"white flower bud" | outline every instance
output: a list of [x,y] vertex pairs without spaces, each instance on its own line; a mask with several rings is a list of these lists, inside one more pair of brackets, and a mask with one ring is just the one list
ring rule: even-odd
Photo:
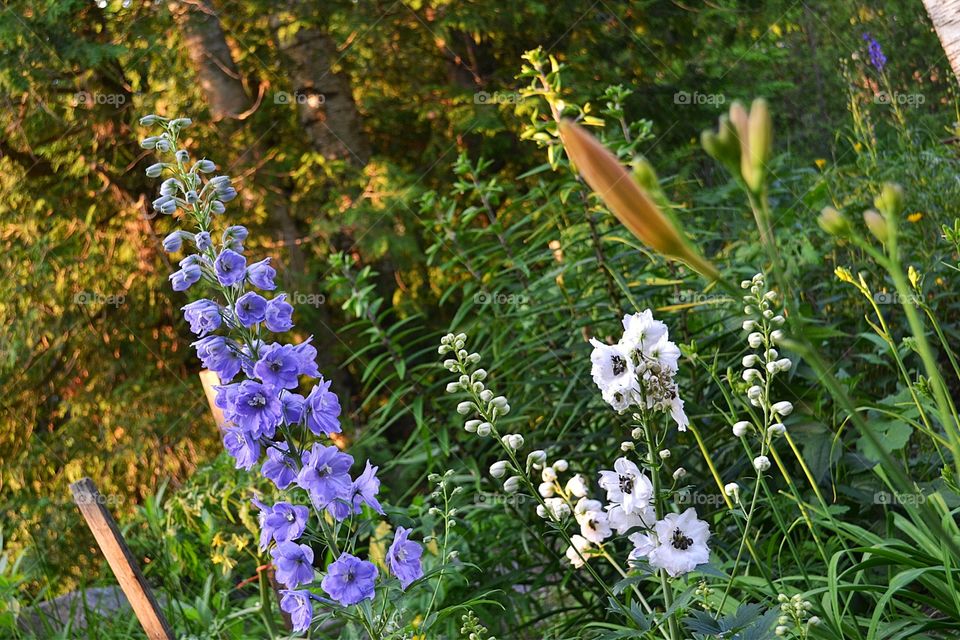
[[502,437],[501,442],[507,447],[515,451],[520,449],[523,445],[524,441],[523,437],[519,434],[509,434]]
[[767,428],[767,432],[770,437],[774,437],[779,436],[785,433],[786,427],[781,423],[776,423]]
[[674,480],[679,480],[686,476],[687,472],[683,467],[679,467],[673,472],[673,476]]
[[746,305],[743,309],[744,315],[751,315],[753,314],[755,310],[752,306],[748,305]]
[[808,624],[812,626],[817,626],[821,623],[821,619],[817,616],[813,616],[808,620]]
[[581,498],[586,496],[588,492],[588,488],[584,477],[580,474],[576,474],[565,484],[565,491],[577,498]]
[[487,402],[491,401],[493,397],[493,392],[488,389],[486,389],[479,393],[479,397],[482,401]]
[[756,327],[756,322],[752,320],[745,320],[742,325],[743,330],[749,332],[753,332]]
[[724,493],[729,497],[736,498],[739,493],[739,485],[735,482],[731,482],[724,485]]
[[764,338],[763,334],[759,332],[754,332],[748,335],[748,344],[753,348],[759,348],[763,344]]
[[752,425],[749,421],[739,421],[733,425],[732,430],[734,436],[739,438],[747,434]]
[[461,415],[466,415],[470,413],[474,408],[473,403],[468,401],[464,401],[457,404],[456,411]]
[[779,371],[784,372],[789,371],[792,366],[792,361],[788,358],[782,358],[776,361],[776,363]]
[[772,318],[771,319],[771,323],[775,325],[776,326],[782,326],[785,322],[785,318],[781,315],[777,315]]
[[637,427],[631,431],[631,437],[636,440],[638,440],[644,437],[644,433],[641,428]]
[[557,474],[553,467],[545,467],[541,473],[541,478],[543,482],[547,482],[551,483],[557,481]]
[[545,450],[534,450],[528,454],[527,459],[527,465],[541,465],[545,463],[547,458]]
[[760,386],[754,385],[749,388],[747,392],[747,397],[752,400],[756,400],[760,398],[763,394],[763,390]]
[[782,416],[786,416],[790,414],[793,410],[793,405],[788,401],[782,401],[773,404],[771,408],[774,412]]
[[507,406],[508,403],[506,398],[503,396],[498,396],[489,401],[494,406],[500,408]]
[[543,519],[548,519],[549,515],[547,511],[543,505],[537,505],[536,510],[537,515]]
[[753,461],[753,465],[756,470],[760,472],[765,472],[770,468],[771,464],[769,459],[765,456],[757,456]]
[[482,369],[478,369],[473,372],[472,379],[481,381],[487,378],[487,374],[486,370]]
[[759,362],[759,357],[755,354],[749,354],[744,356],[742,360],[742,365],[744,368],[748,368],[752,367]]
[[488,422],[482,422],[477,428],[476,432],[479,436],[484,437],[489,436],[492,431],[492,425]]
[[774,312],[773,311],[769,309],[765,309],[762,314],[764,318],[769,320],[770,319],[774,316]]
[[778,342],[784,339],[785,335],[781,329],[776,329],[770,333],[770,337],[774,342]]
[[765,357],[768,361],[772,360],[776,360],[779,356],[779,352],[775,349],[771,348],[765,352]]
[[496,462],[491,465],[489,471],[491,476],[498,479],[503,477],[506,473],[509,467],[509,462],[500,460]]
[[478,428],[481,423],[480,420],[473,419],[467,421],[464,426],[464,429],[468,432],[473,433],[477,432]]
[[503,488],[505,492],[510,493],[515,493],[520,487],[522,480],[521,476],[512,476],[504,482]]
[[742,289],[749,289],[753,283],[749,280],[744,280],[742,281],[741,281],[740,285]]
[[569,466],[568,461],[564,459],[560,459],[553,463],[553,467],[557,472],[562,473],[568,470]]
[[659,451],[659,457],[664,460],[670,458],[672,452],[668,449],[662,449],[664,450]]
[[446,393],[453,393],[458,392],[461,388],[460,382],[451,382],[446,385]]
[[789,627],[784,625],[780,625],[775,628],[775,635],[779,637],[785,636],[789,631]]
[[542,482],[538,487],[538,491],[541,496],[545,498],[549,498],[554,496],[555,489],[553,483],[549,482]]
[[751,382],[755,380],[760,380],[762,377],[760,373],[757,369],[749,368],[743,371],[742,375],[742,379],[746,382]]
[[625,441],[620,444],[621,451],[626,453],[630,451],[635,450],[635,444],[629,441]]

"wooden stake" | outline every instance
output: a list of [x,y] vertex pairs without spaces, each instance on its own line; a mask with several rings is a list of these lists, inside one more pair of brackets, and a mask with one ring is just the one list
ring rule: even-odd
[[206,398],[217,427],[222,431],[226,421],[222,409],[215,404],[216,394],[215,386],[219,386],[221,382],[217,373],[208,369],[204,369],[199,374]]
[[74,500],[86,521],[120,586],[131,605],[135,614],[150,640],[174,640],[174,636],[138,566],[123,538],[115,521],[105,506],[103,497],[89,478],[84,478],[70,485]]

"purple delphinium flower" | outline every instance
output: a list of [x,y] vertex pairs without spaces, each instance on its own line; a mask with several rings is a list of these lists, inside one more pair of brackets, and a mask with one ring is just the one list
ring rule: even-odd
[[313,616],[312,602],[313,594],[307,590],[280,590],[281,597],[280,606],[283,611],[289,614],[293,627],[293,631],[298,632],[306,631],[309,627]]
[[261,290],[274,290],[276,287],[274,280],[277,272],[270,265],[270,257],[248,266],[246,274],[248,281]]
[[868,33],[863,33],[862,36],[864,40],[868,43],[868,52],[871,64],[879,71],[883,71],[886,63],[887,59],[883,52],[880,44]]
[[256,437],[237,426],[234,426],[225,428],[223,439],[225,448],[236,461],[234,466],[238,469],[242,468],[248,470],[254,466],[258,461],[260,456],[260,445]]
[[321,378],[306,399],[305,406],[306,425],[314,433],[318,435],[323,434],[328,435],[341,432],[339,417],[341,410],[338,397],[333,393],[329,391],[331,381],[325,381]]
[[220,306],[215,302],[207,299],[200,299],[184,306],[182,309],[185,318],[190,325],[191,331],[202,337],[219,328],[221,324]]
[[313,378],[321,378],[319,369],[316,363],[317,352],[311,343],[312,336],[294,347],[300,362],[300,374]]
[[278,543],[294,541],[300,537],[304,532],[309,515],[309,509],[304,506],[296,506],[286,502],[279,502],[271,507],[254,498],[254,502],[260,509],[260,525],[261,529],[260,548],[264,551],[272,539]]
[[422,549],[421,545],[408,539],[411,530],[403,527],[398,527],[395,534],[394,540],[389,549],[386,556],[386,563],[391,573],[399,579],[402,588],[406,589],[411,583],[423,576],[423,571],[421,563]]
[[277,581],[291,589],[301,584],[312,582],[314,577],[314,570],[312,564],[314,557],[313,551],[307,544],[298,544],[294,542],[280,542],[271,551],[271,555],[274,560]]
[[363,503],[369,506],[378,513],[385,514],[377,498],[380,486],[380,481],[376,476],[378,467],[372,466],[368,459],[362,474],[354,480],[347,492],[333,500],[328,506],[328,510],[335,519],[342,521],[350,515],[361,513]]
[[283,490],[290,486],[297,479],[297,473],[287,460],[288,445],[284,442],[278,442],[267,448],[267,458],[264,462],[261,468],[262,474],[276,485],[278,489]]
[[281,333],[289,330],[294,326],[292,319],[293,308],[285,299],[287,294],[281,294],[268,301],[265,316],[265,324],[270,331],[276,333]]
[[254,375],[260,378],[264,383],[279,388],[290,389],[298,387],[298,377],[300,365],[294,346],[274,343],[263,347],[260,351],[260,358],[253,367]]
[[222,235],[223,249],[230,249],[241,254],[244,249],[243,242],[248,236],[248,232],[246,228],[240,225],[235,225],[227,228]]
[[205,368],[215,371],[222,382],[230,382],[241,369],[243,358],[238,346],[233,341],[221,336],[211,335],[202,338],[192,344],[196,349],[198,357]]
[[308,492],[312,500],[319,508],[323,508],[338,496],[344,494],[349,488],[351,484],[349,471],[354,459],[348,454],[340,452],[335,446],[324,446],[316,442],[311,449],[303,455],[303,465],[297,477],[297,484]]
[[362,560],[348,553],[343,553],[338,559],[327,567],[327,572],[321,583],[322,589],[332,598],[343,606],[350,606],[374,597],[375,580],[378,574],[377,568],[373,563]]
[[244,327],[251,327],[264,320],[267,306],[267,300],[255,292],[247,292],[240,297],[236,302],[235,307],[235,313],[237,318]]
[[226,286],[232,286],[241,282],[244,278],[246,266],[246,259],[240,254],[230,249],[224,249],[216,259],[214,266],[217,277],[221,285]]
[[201,270],[199,266],[195,264],[188,264],[169,276],[174,291],[181,292],[186,290],[193,284],[200,280],[201,274]]
[[237,425],[254,434],[258,437],[262,435],[273,437],[276,427],[282,420],[281,405],[277,392],[272,388],[253,380],[243,380],[237,388],[232,409],[228,418],[234,421]]
[[299,424],[302,418],[305,399],[302,395],[288,391],[286,391],[281,395],[281,400],[283,416],[285,422],[290,425]]
[[181,231],[178,230],[171,233],[165,237],[162,243],[164,251],[168,253],[173,253],[181,250],[183,237]]

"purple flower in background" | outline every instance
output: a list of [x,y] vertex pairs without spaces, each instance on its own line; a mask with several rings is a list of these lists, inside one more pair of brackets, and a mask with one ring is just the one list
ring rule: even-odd
[[339,417],[341,410],[338,397],[333,393],[329,391],[331,381],[325,381],[321,378],[306,399],[305,404],[306,425],[314,433],[318,435],[323,434],[328,435],[341,432]]
[[195,245],[199,251],[205,251],[213,247],[212,242],[209,232],[204,231],[196,234],[194,238]]
[[350,606],[374,597],[375,580],[378,574],[377,568],[373,563],[362,560],[348,553],[343,553],[338,559],[327,567],[327,573],[321,583],[321,587],[330,597],[338,602],[343,606]]
[[193,284],[200,280],[201,274],[201,270],[199,266],[195,264],[190,264],[183,267],[169,276],[174,291],[181,292],[187,290]]
[[296,480],[297,474],[286,458],[289,447],[285,442],[277,442],[267,449],[267,460],[265,460],[261,468],[262,474],[276,485],[278,489],[283,490],[290,486]]
[[311,345],[312,336],[296,346],[295,350],[298,356],[300,363],[300,374],[315,378],[320,378],[320,373],[316,363],[317,353],[316,349]]
[[398,527],[395,534],[394,540],[386,555],[386,563],[391,573],[399,579],[403,589],[407,588],[411,583],[423,576],[423,572],[421,563],[422,549],[421,545],[408,539],[411,530],[403,527]]
[[229,382],[240,372],[243,358],[240,351],[235,342],[221,336],[209,335],[193,343],[199,358],[205,368],[215,371],[222,382]]
[[314,557],[313,551],[308,545],[291,542],[280,542],[271,551],[271,555],[274,560],[277,581],[291,589],[299,585],[311,582],[314,576],[314,570],[312,564]]
[[182,241],[183,237],[181,231],[178,230],[171,233],[165,237],[162,243],[164,251],[168,253],[178,252],[182,246]]
[[293,625],[293,630],[297,632],[305,631],[309,628],[313,615],[311,599],[315,596],[309,591],[305,590],[281,590],[281,599],[280,606],[283,611],[289,614]]
[[260,378],[264,383],[279,388],[290,389],[298,387],[299,362],[294,346],[274,343],[263,347],[260,351],[261,356],[254,367],[254,375]]
[[269,507],[255,500],[255,504],[260,507],[262,516],[260,522],[261,530],[260,547],[262,551],[266,549],[271,539],[279,543],[293,541],[300,537],[304,532],[309,515],[309,509],[304,506],[296,506],[286,502],[279,502]]
[[293,308],[285,299],[287,294],[282,294],[268,301],[265,316],[265,324],[270,331],[276,333],[281,333],[289,330],[294,326],[292,319]]
[[256,464],[259,459],[260,453],[260,447],[259,443],[254,435],[245,431],[241,428],[237,426],[225,428],[223,439],[225,447],[229,454],[236,459],[235,467],[249,470]]
[[351,485],[349,471],[354,459],[348,454],[340,452],[335,446],[324,446],[316,442],[311,449],[304,454],[302,467],[297,477],[297,484],[308,492],[311,498],[318,507],[324,507],[337,497],[348,491]]
[[226,286],[232,286],[241,282],[244,277],[246,265],[246,259],[240,254],[230,249],[224,249],[216,259],[214,266],[217,277],[221,285]]
[[207,299],[201,299],[181,307],[185,318],[189,323],[192,332],[202,337],[219,328],[221,324],[220,306],[215,302]]
[[886,63],[887,59],[883,52],[880,44],[868,33],[863,33],[862,36],[864,40],[868,43],[868,52],[871,64],[879,71],[883,71]]
[[235,311],[237,318],[244,327],[251,327],[264,320],[267,306],[267,301],[261,296],[254,292],[247,292],[238,299],[235,306]]
[[276,288],[274,281],[277,272],[270,265],[270,257],[247,266],[247,279],[255,286],[262,290],[272,290]]
[[288,424],[298,424],[302,419],[305,400],[303,396],[296,393],[286,391],[282,394],[281,401],[284,421]]
[[275,390],[261,383],[251,380],[243,380],[237,388],[231,417],[236,424],[258,437],[262,435],[273,437],[276,425],[280,423],[282,417],[280,400]]

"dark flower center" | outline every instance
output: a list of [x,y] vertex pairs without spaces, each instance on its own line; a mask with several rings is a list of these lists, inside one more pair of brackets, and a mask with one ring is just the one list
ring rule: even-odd
[[318,476],[322,478],[327,476],[331,474],[332,470],[328,465],[323,465],[317,469]]
[[628,476],[620,475],[619,477],[620,489],[622,493],[627,494],[632,494],[634,486],[634,482],[632,476]]
[[694,544],[693,538],[688,537],[678,528],[676,528],[673,534],[671,542],[674,548],[681,550],[686,550]]
[[258,394],[251,397],[248,401],[248,405],[252,407],[262,407],[266,405],[266,400],[264,396],[260,394]]
[[614,376],[620,376],[625,372],[627,367],[627,363],[625,359],[619,355],[614,355],[611,357],[612,369]]

